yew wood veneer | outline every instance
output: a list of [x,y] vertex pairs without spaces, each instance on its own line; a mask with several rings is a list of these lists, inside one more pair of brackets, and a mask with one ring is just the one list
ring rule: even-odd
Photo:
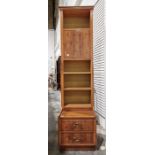
[[84,149],[88,150],[91,149],[95,149],[96,143],[96,116],[94,112],[95,111],[75,111],[71,110],[73,111],[62,111],[62,112],[59,117],[59,142],[60,148],[64,150],[67,149],[79,149],[83,150]]
[[93,7],[83,7],[59,7],[60,15],[60,19],[61,41],[61,99],[61,104],[62,110],[59,116],[58,121],[58,133],[59,145],[60,149],[65,150],[71,149],[86,150],[95,149],[96,145],[96,116],[94,110],[94,105],[93,68]]

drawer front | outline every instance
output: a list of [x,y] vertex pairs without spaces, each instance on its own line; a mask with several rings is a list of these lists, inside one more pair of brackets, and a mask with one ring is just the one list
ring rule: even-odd
[[93,119],[62,119],[61,122],[61,131],[94,131],[95,120]]
[[60,137],[61,136],[60,140],[61,138],[61,145],[77,145],[81,144],[79,145],[84,144],[94,144],[94,134],[92,133],[61,133]]

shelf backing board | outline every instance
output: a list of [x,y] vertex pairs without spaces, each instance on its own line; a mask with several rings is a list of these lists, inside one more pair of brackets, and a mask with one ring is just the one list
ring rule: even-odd
[[77,9],[78,10],[69,9],[71,10],[64,10],[63,15],[64,16],[63,25],[64,28],[88,28],[90,25],[90,15],[89,10],[85,9],[81,10]]
[[64,63],[64,72],[90,72],[90,60],[65,60]]
[[64,78],[64,86],[65,88],[78,87],[76,88],[83,87],[90,87],[90,75],[84,74],[80,74],[82,75],[78,74],[77,75],[75,74],[71,75],[65,75]]
[[89,90],[87,91],[81,91],[77,90],[79,91],[65,91],[64,94],[64,103],[67,104],[79,104],[77,103],[82,104],[90,104],[90,91]]

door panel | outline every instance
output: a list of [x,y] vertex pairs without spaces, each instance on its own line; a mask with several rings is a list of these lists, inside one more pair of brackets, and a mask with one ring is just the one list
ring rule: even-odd
[[64,50],[64,58],[73,58],[72,52],[73,50],[73,42],[74,44],[73,35],[73,31],[64,31],[64,40],[63,44]]
[[90,33],[89,29],[73,29],[71,30],[64,30],[64,39],[63,37],[64,41],[62,42],[64,42],[63,47],[64,45],[64,58],[67,59],[89,59],[90,57]]

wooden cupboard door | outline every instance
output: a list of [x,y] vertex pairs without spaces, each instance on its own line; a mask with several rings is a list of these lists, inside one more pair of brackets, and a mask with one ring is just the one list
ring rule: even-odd
[[86,29],[87,30],[83,30],[83,58],[88,59],[90,58],[90,48],[91,50],[90,41],[90,31]]
[[73,37],[74,42],[73,47],[73,52],[72,50],[73,54],[73,58],[79,58],[77,59],[82,58],[82,50],[83,52],[82,39],[83,39],[82,36],[83,38],[82,33],[80,30],[75,30],[74,33],[74,39]]
[[74,35],[73,31],[65,30],[64,32],[64,36],[63,41],[64,39],[63,43],[64,53],[64,58],[73,58],[73,46],[74,42],[73,35]]
[[90,48],[91,50],[90,41],[90,30],[88,29],[73,29],[71,30],[64,30],[63,44],[64,48],[64,58],[67,59],[89,59],[90,57]]

